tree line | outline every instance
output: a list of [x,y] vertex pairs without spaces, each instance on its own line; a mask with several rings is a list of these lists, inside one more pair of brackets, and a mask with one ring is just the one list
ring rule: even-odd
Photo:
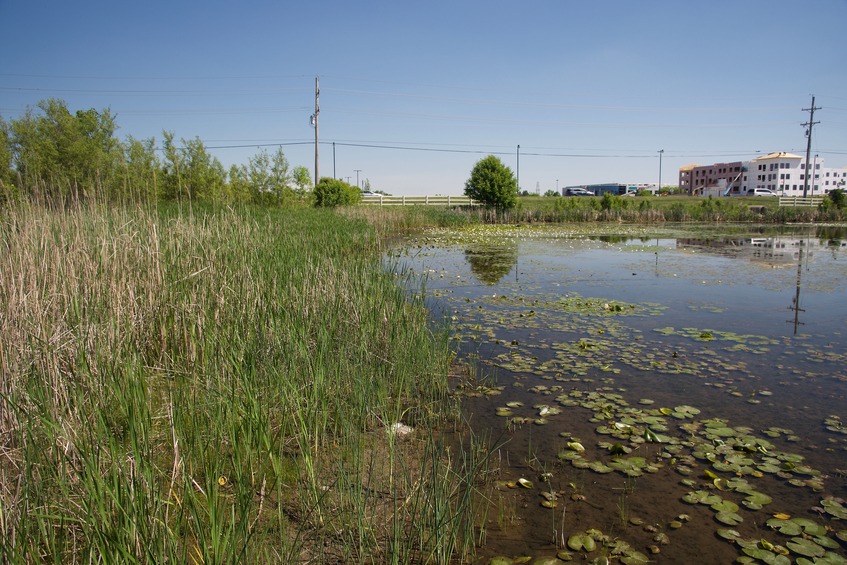
[[163,130],[162,147],[157,149],[155,139],[136,139],[131,136],[122,141],[116,137],[116,122],[112,111],[91,109],[71,112],[63,100],[47,98],[18,118],[7,121],[0,115],[0,202],[23,198],[34,198],[52,201],[70,198],[96,197],[112,201],[131,200],[185,200],[228,203],[247,202],[266,204],[284,204],[304,200],[312,187],[310,171],[304,166],[291,166],[281,147],[272,153],[262,149],[244,165],[232,165],[227,171],[216,157],[212,156],[199,138],[176,141],[174,133]]

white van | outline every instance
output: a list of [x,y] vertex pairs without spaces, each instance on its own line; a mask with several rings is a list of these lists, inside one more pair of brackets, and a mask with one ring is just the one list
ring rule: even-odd
[[749,196],[777,196],[777,194],[770,189],[762,188],[752,188],[754,189],[749,189],[746,195]]

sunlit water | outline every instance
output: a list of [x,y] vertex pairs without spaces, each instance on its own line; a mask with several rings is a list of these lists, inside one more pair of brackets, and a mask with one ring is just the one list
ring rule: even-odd
[[[485,386],[465,387],[464,410],[476,434],[502,446],[496,451],[486,541],[480,552],[481,563],[494,555],[548,557],[563,549],[571,536],[591,528],[627,543],[660,563],[728,563],[744,553],[744,546],[724,540],[718,531],[736,530],[743,540],[765,540],[788,549],[791,561],[811,552],[829,551],[831,559],[844,554],[847,521],[822,507],[822,501],[847,497],[847,435],[839,426],[847,405],[847,234],[844,229],[611,228],[603,225],[598,232],[562,228],[484,229],[463,233],[436,232],[406,243],[389,253],[389,261],[426,279],[426,295],[435,314],[449,318],[461,360],[472,365]],[[766,521],[781,513],[813,520],[829,532],[810,549],[793,536],[776,532]],[[706,491],[738,505],[737,523],[718,520],[710,505],[683,502],[686,493]],[[617,459],[609,445],[618,443],[654,464],[643,472],[608,471],[602,464]],[[643,426],[628,427],[622,410],[642,411],[662,420],[652,427],[664,434],[656,443]],[[773,500],[760,508],[744,506],[746,492],[726,486],[732,479],[743,479]],[[620,403],[604,412],[585,398],[590,392],[620,397]],[[720,450],[725,442],[748,443],[751,454],[738,447],[703,458],[704,444]],[[718,419],[733,433],[729,436],[702,435]],[[555,493],[558,506],[552,510],[541,507],[542,491]],[[581,467],[569,460],[574,442],[585,447]],[[589,560],[614,556],[609,544],[586,555]],[[602,426],[617,426],[634,435],[608,436]],[[519,477],[533,481],[531,489],[513,486]],[[736,462],[735,453],[748,458],[739,465],[721,466],[722,461]],[[570,551],[578,561],[586,552]]]

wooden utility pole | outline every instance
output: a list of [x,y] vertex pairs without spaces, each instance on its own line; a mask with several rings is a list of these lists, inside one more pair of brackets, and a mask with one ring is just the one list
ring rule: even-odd
[[315,81],[315,111],[313,117],[313,122],[315,130],[315,159],[314,174],[315,176],[314,183],[317,187],[319,180],[319,114],[320,110],[319,103],[319,77],[316,76]]
[[[802,124],[803,126],[808,128],[806,132],[807,140],[807,144],[805,164],[804,187],[803,196],[805,199],[808,195],[808,190],[810,173],[810,169],[809,165],[812,139],[812,126],[820,122],[814,122],[814,111],[822,108],[815,108],[815,98],[813,94],[811,107],[808,109],[803,109],[803,111],[809,111],[810,115],[809,122]],[[815,175],[814,170],[810,174]]]

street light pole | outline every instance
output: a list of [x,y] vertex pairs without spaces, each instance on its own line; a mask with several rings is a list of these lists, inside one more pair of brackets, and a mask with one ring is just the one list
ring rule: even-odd
[[664,149],[658,151],[659,155],[659,173],[658,182],[657,193],[661,193],[661,188],[662,166],[662,159],[664,151]]

